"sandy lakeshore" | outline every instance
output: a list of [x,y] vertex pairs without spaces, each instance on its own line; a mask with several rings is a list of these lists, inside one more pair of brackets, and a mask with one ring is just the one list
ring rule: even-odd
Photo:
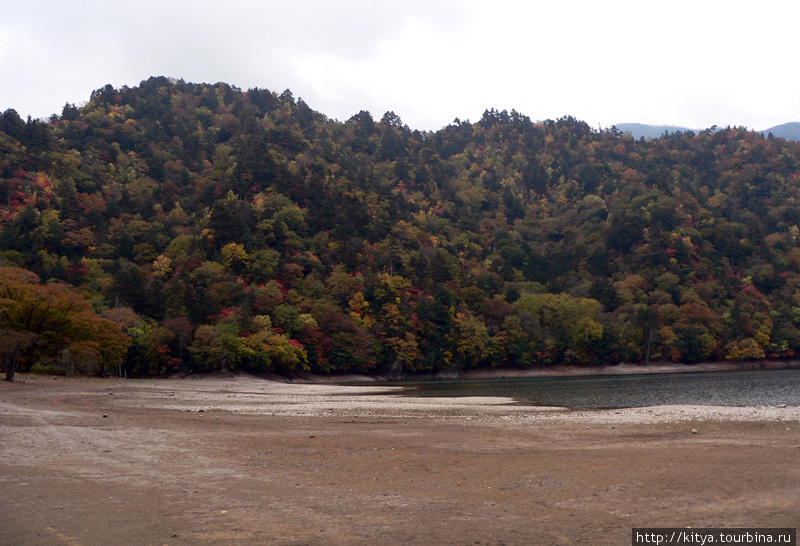
[[522,406],[503,398],[410,398],[386,393],[390,388],[284,383],[245,376],[178,380],[127,380],[25,376],[20,383],[0,383],[0,543],[17,545],[346,544],[630,544],[631,527],[800,527],[800,407],[733,408],[680,406],[588,411]]

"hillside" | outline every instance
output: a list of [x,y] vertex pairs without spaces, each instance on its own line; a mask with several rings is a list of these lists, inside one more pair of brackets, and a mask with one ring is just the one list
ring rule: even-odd
[[[389,373],[479,366],[532,366],[656,360],[684,361],[789,357],[800,348],[800,143],[767,137],[741,128],[670,134],[646,143],[616,130],[598,131],[571,117],[535,123],[521,113],[489,110],[475,123],[457,122],[434,133],[415,131],[390,111],[378,119],[363,111],[343,122],[329,119],[290,93],[183,82],[159,77],[132,87],[97,89],[84,107],[69,106],[46,122],[24,121],[11,109],[0,117],[0,265],[22,267],[88,301],[96,313],[123,332],[131,344],[122,363],[66,335],[56,338],[43,330],[4,354],[5,362],[57,367],[87,351],[106,371],[113,365],[128,375],[238,368],[250,370]],[[16,302],[6,299],[0,305],[6,333],[26,331]]]

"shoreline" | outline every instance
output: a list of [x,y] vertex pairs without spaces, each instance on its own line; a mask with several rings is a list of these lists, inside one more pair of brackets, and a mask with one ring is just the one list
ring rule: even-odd
[[219,371],[194,374],[175,373],[163,376],[122,378],[114,376],[103,378],[80,374],[52,375],[18,371],[14,382],[21,383],[39,378],[71,378],[168,381],[181,380],[194,381],[210,379],[233,379],[239,377],[250,377],[278,383],[351,385],[355,384],[386,383],[422,382],[444,380],[484,380],[514,378],[588,376],[714,372],[785,370],[800,369],[800,358],[776,360],[765,359],[741,361],[704,362],[689,364],[660,361],[651,364],[623,363],[590,366],[564,365],[526,368],[504,367],[448,369],[431,372],[409,372],[396,376],[360,373],[328,374],[300,371],[295,371],[286,376],[274,373],[256,374],[245,371]]
[[280,378],[274,377],[268,378],[293,383],[329,383],[336,384],[367,383],[420,382],[440,380],[459,380],[548,377],[677,373],[775,370],[800,369],[800,359],[775,360],[761,359],[762,360],[706,362],[692,364],[676,363],[664,361],[648,364],[623,363],[593,366],[560,365],[524,369],[511,367],[454,369],[442,370],[435,373],[424,372],[404,374],[398,378],[385,375],[349,374],[329,375],[307,372],[295,372],[292,376]]
[[523,370],[509,369],[496,369],[497,373],[490,373],[495,370],[467,370],[463,377],[467,379],[482,379],[512,377],[540,377],[594,375],[620,375],[639,374],[712,372],[795,369],[800,369],[800,360],[765,360],[741,361],[707,362],[692,364],[661,362],[647,365],[643,364],[620,363],[614,365],[592,366],[555,366],[551,368]]
[[[104,405],[112,405],[119,409],[141,408],[150,411],[196,414],[216,414],[321,419],[331,418],[422,419],[463,419],[507,425],[544,424],[562,424],[651,425],[661,423],[712,422],[800,422],[800,406],[786,405],[740,406],[676,404],[614,408],[587,408],[520,404],[516,399],[498,396],[436,397],[409,397],[399,393],[406,387],[363,383],[359,385],[312,381],[292,382],[267,379],[247,374],[187,379],[135,379],[76,377],[57,377],[47,380],[42,376],[27,376],[17,384],[0,385],[0,394],[61,392],[71,397],[93,396],[102,393],[110,396]],[[12,408],[0,400],[0,409],[7,411]]]

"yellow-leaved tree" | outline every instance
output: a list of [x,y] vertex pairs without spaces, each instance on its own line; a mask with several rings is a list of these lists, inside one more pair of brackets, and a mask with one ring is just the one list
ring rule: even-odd
[[572,363],[585,364],[591,361],[593,345],[603,337],[603,326],[599,320],[601,304],[595,299],[574,297],[567,294],[545,294],[524,294],[512,305],[515,311],[526,318],[526,328],[530,345],[536,352],[536,361],[548,364],[563,363]]

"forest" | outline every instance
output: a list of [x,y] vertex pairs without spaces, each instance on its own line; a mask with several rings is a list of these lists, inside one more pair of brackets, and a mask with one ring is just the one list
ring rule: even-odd
[[377,119],[364,110],[345,121],[330,119],[290,93],[154,77],[132,87],[97,89],[84,106],[67,105],[50,119],[24,120],[11,108],[0,114],[0,356],[8,376],[18,371],[146,376],[239,369],[255,373],[368,373],[395,377],[471,367],[531,367],[663,361],[686,362],[792,358],[800,348],[800,143],[735,127],[671,133],[656,139],[636,139],[615,129],[597,130],[572,117],[537,122],[515,111],[487,110],[477,122],[457,120],[435,133],[411,129],[392,111]]

